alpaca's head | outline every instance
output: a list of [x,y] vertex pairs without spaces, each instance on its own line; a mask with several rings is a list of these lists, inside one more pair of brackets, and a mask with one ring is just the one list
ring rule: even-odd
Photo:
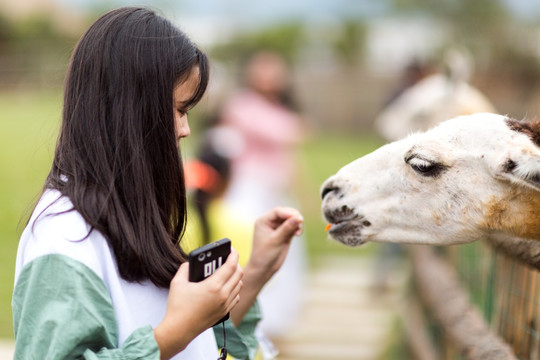
[[445,120],[458,116],[482,112],[495,112],[495,108],[487,98],[477,89],[467,83],[442,74],[433,74],[423,79],[406,90],[383,109],[374,122],[375,128],[383,138],[389,141],[401,139],[411,132],[427,130]]
[[332,224],[329,233],[335,239],[347,245],[356,246],[367,241],[438,244],[451,244],[469,242],[494,233],[502,233],[514,237],[540,239],[540,123],[521,122],[499,115],[482,113],[451,119],[424,133],[413,134],[402,140],[391,143],[345,166],[323,184],[321,191],[323,199],[322,208],[325,219]]

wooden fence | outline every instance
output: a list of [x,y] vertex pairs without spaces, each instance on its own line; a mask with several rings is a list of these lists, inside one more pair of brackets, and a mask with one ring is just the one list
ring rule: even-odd
[[423,341],[411,341],[417,360],[458,360],[462,359],[473,360],[485,359],[490,360],[516,359],[523,360],[540,360],[540,241],[510,241],[493,238],[469,244],[443,247],[408,246],[412,261],[413,295],[421,306],[411,306],[405,321],[416,325],[407,327],[416,334],[408,336]]

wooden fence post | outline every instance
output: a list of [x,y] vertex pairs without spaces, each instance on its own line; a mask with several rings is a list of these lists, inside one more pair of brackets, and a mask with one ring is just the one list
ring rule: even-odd
[[500,337],[493,333],[480,313],[470,301],[467,293],[461,287],[457,275],[452,267],[443,259],[436,255],[430,246],[408,246],[412,259],[412,271],[419,290],[419,294],[434,318],[442,327],[450,340],[467,360],[517,360],[510,347]]

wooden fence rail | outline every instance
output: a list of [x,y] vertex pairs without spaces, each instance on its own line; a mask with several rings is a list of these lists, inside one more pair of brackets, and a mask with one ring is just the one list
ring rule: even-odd
[[511,348],[502,339],[492,332],[479,311],[471,303],[467,293],[461,286],[457,275],[449,263],[439,257],[428,247],[410,247],[413,264],[412,271],[421,298],[433,317],[443,329],[461,354],[468,360],[508,360],[517,359],[513,354]]
[[408,246],[412,262],[412,275],[417,296],[426,313],[424,317],[432,320],[444,339],[437,346],[429,345],[439,350],[438,359],[493,360],[512,359],[527,360],[540,360],[540,301],[539,297],[540,281],[540,241],[513,241],[494,238],[472,244],[454,246],[437,252],[435,247],[417,246]]

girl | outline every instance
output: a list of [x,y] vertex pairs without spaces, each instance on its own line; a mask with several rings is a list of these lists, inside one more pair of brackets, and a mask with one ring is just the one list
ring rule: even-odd
[[203,97],[208,81],[208,59],[181,31],[165,19],[146,9],[129,7],[111,11],[97,20],[80,39],[71,58],[66,83],[62,124],[53,162],[41,197],[22,235],[17,254],[13,309],[16,344],[15,359],[24,359],[213,359],[217,358],[217,343],[210,327],[230,311],[233,325],[228,325],[227,342],[234,343],[233,357],[252,358],[255,351],[253,332],[258,320],[256,297],[263,286],[281,266],[293,236],[301,231],[302,216],[293,208],[274,208],[255,222],[252,256],[243,271],[238,264],[238,254],[233,250],[225,264],[210,277],[199,283],[189,283],[187,257],[180,244],[186,221],[186,201],[184,177],[179,148],[180,139],[190,134],[186,113]]

